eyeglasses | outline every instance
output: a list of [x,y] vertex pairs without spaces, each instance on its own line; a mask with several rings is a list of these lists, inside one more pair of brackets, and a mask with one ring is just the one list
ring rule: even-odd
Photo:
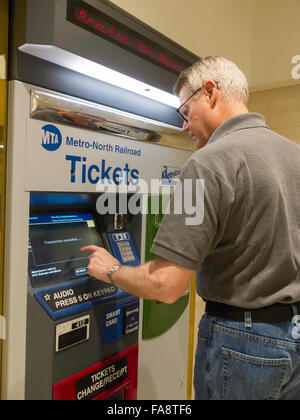
[[186,101],[182,104],[181,105],[177,110],[176,108],[177,113],[181,116],[186,123],[188,123],[188,119],[186,115],[185,115],[181,112],[181,108],[195,95],[204,88],[202,87],[201,87],[195,91]]

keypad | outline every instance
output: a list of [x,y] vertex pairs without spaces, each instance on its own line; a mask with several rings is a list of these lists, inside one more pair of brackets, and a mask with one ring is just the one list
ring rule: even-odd
[[135,260],[135,258],[133,254],[131,246],[129,241],[121,241],[116,243],[119,249],[120,253],[124,263],[130,262]]

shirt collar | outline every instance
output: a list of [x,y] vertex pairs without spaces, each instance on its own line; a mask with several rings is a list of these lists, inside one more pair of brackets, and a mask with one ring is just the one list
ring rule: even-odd
[[212,143],[229,134],[232,132],[240,130],[249,129],[257,127],[261,127],[268,128],[264,118],[261,114],[249,112],[250,113],[241,114],[230,119],[226,121],[214,131],[207,144]]

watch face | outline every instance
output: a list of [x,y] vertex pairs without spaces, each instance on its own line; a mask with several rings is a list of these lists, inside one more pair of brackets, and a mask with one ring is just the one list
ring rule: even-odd
[[115,272],[115,271],[119,269],[119,266],[117,265],[114,266],[109,269],[109,271],[111,274]]
[[113,282],[111,277],[113,273],[119,269],[121,267],[118,265],[114,265],[116,266],[112,266],[108,271],[107,274],[112,284],[113,284]]

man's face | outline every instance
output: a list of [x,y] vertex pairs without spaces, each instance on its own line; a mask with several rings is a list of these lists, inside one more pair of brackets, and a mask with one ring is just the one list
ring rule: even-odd
[[210,108],[206,96],[202,90],[195,95],[191,97],[193,93],[184,85],[181,90],[179,94],[180,103],[182,104],[187,101],[181,109],[181,113],[187,118],[188,122],[184,121],[182,131],[189,133],[190,137],[194,140],[196,145],[196,149],[199,149],[205,146],[209,139],[211,134],[210,124],[208,124],[210,114]]

